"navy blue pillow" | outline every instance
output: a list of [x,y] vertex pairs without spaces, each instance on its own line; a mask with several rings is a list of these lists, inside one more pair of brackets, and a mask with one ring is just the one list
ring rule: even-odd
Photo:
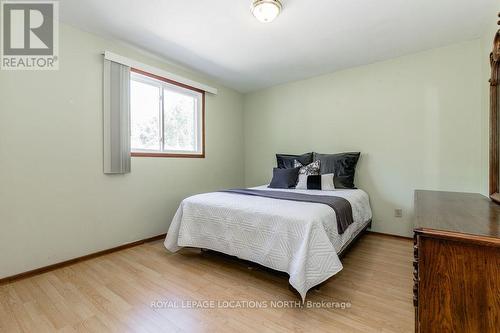
[[300,168],[291,168],[287,169],[273,168],[273,177],[271,182],[268,188],[281,188],[286,189],[293,188],[297,185],[298,176]]

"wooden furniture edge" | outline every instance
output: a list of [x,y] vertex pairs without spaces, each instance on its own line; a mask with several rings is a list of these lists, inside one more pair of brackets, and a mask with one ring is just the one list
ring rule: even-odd
[[[492,50],[490,54],[490,65],[491,73],[489,81],[490,85],[489,122],[489,192],[491,200],[496,203],[500,203],[499,172],[499,155],[498,151],[499,145],[499,130],[498,126],[499,112],[498,108],[500,102],[498,97],[500,62],[500,28],[495,34],[493,42]],[[500,18],[500,13],[498,15]],[[498,23],[500,26],[500,21]]]
[[6,277],[0,279],[0,285],[6,284],[50,271],[60,268],[72,265],[76,263],[84,261],[108,254],[154,241],[162,239],[166,237],[166,234],[161,234],[156,236],[155,236],[125,244],[93,253],[71,259],[50,265],[38,268]]
[[496,238],[492,237],[477,235],[467,233],[463,233],[441,230],[437,229],[423,228],[419,227],[414,229],[414,233],[416,234],[438,239],[450,240],[468,243],[473,244],[478,244],[486,246],[500,247],[500,238]]

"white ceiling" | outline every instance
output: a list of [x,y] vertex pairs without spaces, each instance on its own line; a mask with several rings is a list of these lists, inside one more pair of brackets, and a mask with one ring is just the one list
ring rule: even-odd
[[486,26],[496,20],[496,0],[282,0],[284,7],[282,14],[272,23],[264,24],[257,21],[250,13],[250,0],[60,0],[60,14],[62,21],[89,31],[126,42],[185,66],[209,75],[224,84],[243,92],[251,91],[274,85],[399,56],[448,44],[480,37]]

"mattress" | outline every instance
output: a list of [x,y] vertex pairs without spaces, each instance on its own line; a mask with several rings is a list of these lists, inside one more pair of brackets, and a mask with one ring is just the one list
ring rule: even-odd
[[301,202],[222,192],[213,192],[191,196],[182,201],[172,221],[164,243],[168,250],[175,252],[184,247],[193,247],[204,248],[220,252],[257,263],[272,269],[288,273],[290,283],[299,293],[304,300],[309,289],[323,282],[340,271],[342,267],[338,254],[343,248],[373,218],[367,193],[360,189],[331,191],[283,189],[270,189],[263,185],[252,189],[283,191],[290,191],[312,195],[328,195],[344,197],[352,206],[354,222],[342,234],[338,234],[335,212],[331,207],[319,203]]

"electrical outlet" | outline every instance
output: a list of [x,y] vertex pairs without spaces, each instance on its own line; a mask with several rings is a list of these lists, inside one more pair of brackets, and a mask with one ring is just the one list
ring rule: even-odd
[[394,210],[394,216],[397,218],[401,218],[403,216],[403,212],[402,209],[398,208]]

